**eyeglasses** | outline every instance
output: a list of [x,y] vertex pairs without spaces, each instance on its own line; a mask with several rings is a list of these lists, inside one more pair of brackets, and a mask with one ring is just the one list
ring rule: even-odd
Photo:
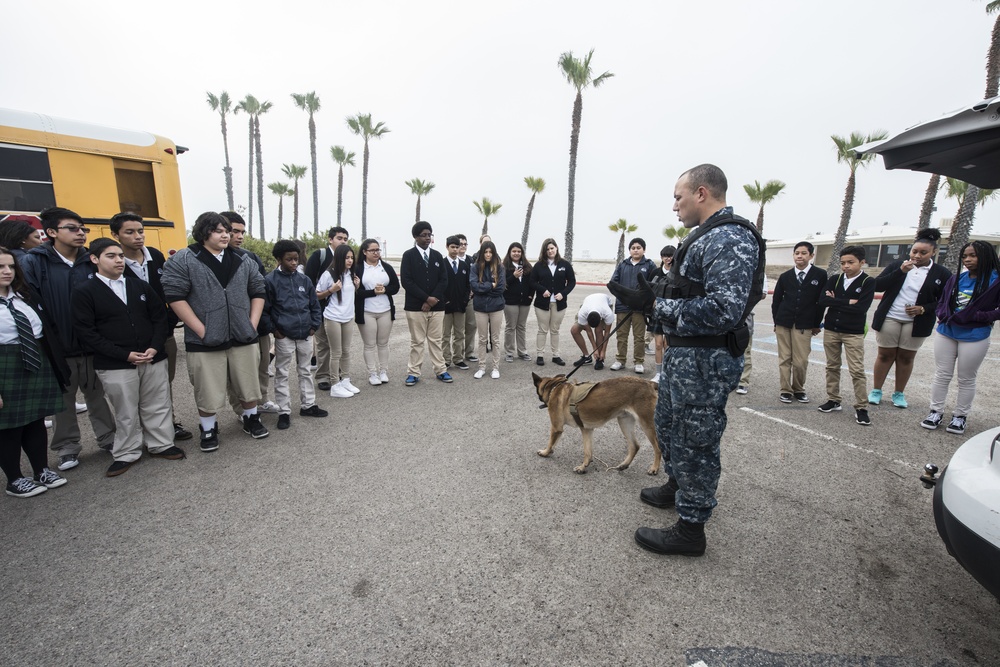
[[462,246],[468,246],[468,243],[466,242],[462,242],[459,244],[460,248]]
[[381,250],[377,248],[373,248],[375,249],[369,249],[364,252],[370,253],[374,253],[373,254],[382,252],[381,251]]
[[57,227],[58,230],[65,230],[70,232],[74,234],[81,232],[87,235],[90,231],[90,228],[73,225],[66,225],[68,226]]

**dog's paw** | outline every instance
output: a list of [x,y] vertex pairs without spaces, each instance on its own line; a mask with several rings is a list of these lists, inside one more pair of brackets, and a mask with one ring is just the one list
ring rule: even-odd
[[629,466],[629,464],[622,463],[618,465],[610,468],[610,470],[622,471],[626,470]]
[[580,465],[574,468],[574,472],[578,474],[585,474],[587,471],[587,466],[583,465]]
[[657,466],[653,465],[652,465],[648,468],[647,473],[647,475],[654,476],[658,474],[659,470]]
[[537,454],[542,457],[549,457],[552,453],[552,451],[548,449],[540,449],[542,450],[537,450]]

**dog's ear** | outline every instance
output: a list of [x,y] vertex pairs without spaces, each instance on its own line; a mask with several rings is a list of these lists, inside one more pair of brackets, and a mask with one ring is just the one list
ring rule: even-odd
[[567,376],[564,374],[559,374],[554,377],[558,378],[564,378]]
[[535,373],[533,372],[531,373],[534,385],[537,388],[539,385],[542,378]]

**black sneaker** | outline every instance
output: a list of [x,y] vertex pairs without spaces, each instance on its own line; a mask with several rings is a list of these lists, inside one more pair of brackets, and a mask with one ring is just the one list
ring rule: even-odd
[[329,415],[328,411],[321,408],[317,405],[314,405],[308,408],[300,408],[300,416],[314,417],[319,418],[324,418]]
[[961,435],[966,431],[966,416],[953,415],[953,416],[946,430],[949,433]]
[[199,424],[200,438],[200,449],[204,452],[211,452],[216,451],[219,447],[218,424],[210,430],[206,431]]
[[179,422],[174,422],[174,441],[184,441],[189,440],[193,438],[193,434],[188,430]]
[[34,477],[34,482],[49,489],[57,488],[67,483],[67,480],[54,472],[48,468],[43,468],[42,472]]
[[580,359],[574,362],[574,366],[579,367],[583,365],[593,364],[593,359],[591,355],[580,356]]
[[680,520],[667,529],[657,529],[641,527],[635,532],[635,541],[643,548],[656,553],[667,555],[702,556],[706,549],[706,539],[704,533],[704,524],[697,524]]
[[455,364],[456,368],[460,369],[461,370],[469,370],[469,365],[463,360],[464,361],[460,361]]
[[543,357],[539,356],[536,360],[536,365],[540,366],[544,366],[545,364]]
[[466,359],[467,362],[479,363],[479,358],[475,355],[469,355]]
[[173,446],[159,452],[149,452],[149,455],[153,457],[162,458],[169,460],[180,460],[186,458],[186,454],[183,449],[176,446]]
[[6,489],[7,495],[25,498],[41,494],[48,490],[46,486],[37,483],[29,478],[21,477],[7,484]]
[[856,409],[856,421],[859,425],[870,426],[871,424],[871,420],[867,410],[865,409]]
[[321,391],[329,391],[332,386],[330,382],[322,381],[317,384],[317,389]]
[[594,362],[594,370],[603,370],[605,366],[604,361],[600,359],[599,359]]
[[841,403],[829,400],[828,401],[819,406],[818,410],[825,413],[842,410]]
[[796,400],[801,403],[809,403],[810,399],[805,392],[795,392],[793,395]]
[[783,403],[791,403],[793,399],[793,395],[791,393],[783,392],[779,394],[779,400]]
[[565,366],[566,362],[560,357],[553,357],[552,360],[553,363],[560,366]]
[[107,470],[105,475],[108,477],[113,477],[118,476],[124,473],[135,464],[139,461],[131,461],[133,462],[117,461],[113,462]]
[[284,430],[290,428],[290,415],[283,413],[279,415],[277,422],[277,428],[280,430]]
[[261,422],[260,413],[255,413],[250,415],[245,415],[242,417],[244,433],[251,435],[255,439],[260,439],[268,437],[269,433]]
[[924,420],[919,424],[924,428],[930,430],[936,430],[943,420],[943,414],[932,410]]

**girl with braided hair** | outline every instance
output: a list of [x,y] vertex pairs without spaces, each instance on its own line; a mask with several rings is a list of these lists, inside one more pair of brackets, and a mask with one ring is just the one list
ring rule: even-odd
[[950,434],[964,434],[976,387],[977,372],[989,348],[992,325],[1000,316],[1000,261],[992,246],[982,241],[973,241],[962,247],[961,258],[965,271],[950,278],[946,284],[936,311],[939,323],[934,347],[936,371],[931,390],[930,414],[920,423],[922,427],[933,431],[942,423],[944,404],[952,377],[957,371],[958,379],[958,392],[952,418],[946,429]]

